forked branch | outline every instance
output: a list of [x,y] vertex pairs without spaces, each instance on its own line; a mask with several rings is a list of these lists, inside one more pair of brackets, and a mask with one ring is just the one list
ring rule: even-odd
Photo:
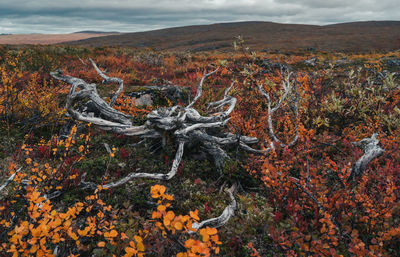
[[115,93],[111,99],[109,106],[112,107],[115,103],[122,91],[124,86],[123,81],[122,79],[114,77],[109,77],[102,72],[98,67],[95,62],[91,59],[89,59],[95,69],[100,76],[104,79],[103,83],[117,83],[119,86],[118,90]]
[[[291,82],[291,77],[292,73],[288,71],[284,78],[282,78],[282,83],[283,91],[282,95],[273,108],[272,105],[273,105],[270,94],[264,90],[263,84],[259,84],[258,87],[260,92],[264,97],[267,101],[268,115],[268,124],[269,134],[272,139],[271,145],[272,146],[265,151],[273,150],[275,148],[275,144],[279,144],[282,147],[291,147],[297,142],[299,134],[298,129],[298,125],[295,121],[295,135],[293,139],[289,143],[285,144],[276,136],[273,123],[273,116],[276,111],[281,108],[283,102],[287,99],[290,92],[294,90],[294,86],[295,82]],[[299,98],[295,97],[288,103],[292,105],[295,117],[295,119],[298,119],[298,99]]]

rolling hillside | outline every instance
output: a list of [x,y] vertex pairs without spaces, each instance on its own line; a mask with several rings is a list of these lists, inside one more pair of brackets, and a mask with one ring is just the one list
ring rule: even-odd
[[366,22],[358,22],[337,24],[324,26],[292,24],[283,24],[268,22],[244,22],[178,27],[144,32],[128,33],[91,38],[66,43],[72,45],[97,46],[124,46],[141,48],[146,47],[161,50],[184,50],[199,51],[218,50],[227,51],[232,50],[232,44],[235,36],[242,35],[247,45],[256,50],[279,50],[312,49],[330,51],[351,51],[362,52],[374,50],[383,51],[400,49],[400,21],[370,21]]

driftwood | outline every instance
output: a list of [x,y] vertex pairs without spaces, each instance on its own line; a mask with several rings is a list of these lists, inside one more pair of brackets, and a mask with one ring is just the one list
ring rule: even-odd
[[[166,136],[173,138],[178,147],[173,164],[169,172],[165,174],[161,174],[138,172],[131,173],[122,179],[101,186],[106,189],[112,188],[122,185],[135,178],[150,178],[164,180],[171,180],[175,175],[182,159],[185,147],[194,146],[211,156],[218,170],[222,169],[225,161],[229,157],[224,148],[230,146],[236,146],[250,153],[259,154],[265,154],[275,149],[276,143],[283,147],[289,147],[294,145],[298,139],[297,122],[295,126],[296,133],[291,142],[285,144],[279,140],[274,131],[273,120],[273,115],[282,105],[285,100],[292,109],[296,119],[298,118],[297,108],[299,99],[295,94],[291,94],[294,88],[295,82],[291,81],[291,73],[287,72],[286,76],[282,78],[283,91],[281,97],[274,107],[270,95],[263,90],[263,85],[258,86],[260,93],[266,98],[268,106],[268,126],[270,136],[272,140],[269,147],[265,150],[258,150],[248,146],[258,142],[257,138],[242,135],[238,136],[230,133],[225,133],[221,130],[229,120],[229,116],[236,106],[237,99],[229,94],[235,83],[234,81],[225,91],[223,99],[209,103],[207,107],[216,111],[208,116],[203,116],[193,107],[202,95],[202,88],[206,79],[218,71],[217,69],[204,75],[199,82],[196,95],[193,100],[185,107],[177,105],[171,107],[155,109],[148,114],[146,123],[141,126],[134,126],[131,117],[112,108],[113,105],[123,89],[123,80],[116,78],[110,78],[99,69],[95,63],[91,60],[93,66],[106,83],[114,82],[120,86],[109,104],[99,96],[95,84],[89,84],[81,79],[62,74],[62,69],[51,73],[52,77],[72,85],[66,103],[66,108],[70,116],[75,120],[91,123],[100,129],[129,136],[136,136],[140,138],[151,138],[166,142]],[[231,201],[219,217],[214,218],[193,224],[193,228],[198,229],[205,226],[219,227],[225,224],[234,214],[236,203],[234,196],[235,186],[228,191]],[[95,183],[85,181],[84,175],[81,182],[81,187],[94,189],[98,187]],[[81,102],[87,98],[86,104]]]
[[353,180],[354,181],[363,175],[364,172],[368,164],[374,159],[378,157],[386,151],[377,144],[379,144],[379,140],[377,138],[378,133],[374,133],[370,138],[365,138],[361,140],[358,142],[353,142],[353,145],[358,147],[362,149],[364,153],[364,155],[359,158],[353,165],[350,171],[350,173],[349,180]]
[[[132,117],[118,111],[112,107],[123,89],[123,83],[122,79],[109,77],[99,69],[95,63],[91,60],[93,66],[106,83],[116,83],[120,86],[113,96],[110,103],[105,102],[99,95],[95,84],[86,83],[84,80],[66,75],[59,69],[50,74],[54,78],[72,85],[65,105],[68,113],[74,120],[90,123],[103,130],[125,135],[146,138],[157,139],[162,142],[166,141],[165,137],[172,137],[177,145],[177,151],[170,171],[165,174],[135,172],[117,181],[102,185],[104,189],[112,188],[122,185],[135,178],[148,178],[164,180],[171,180],[175,175],[183,157],[185,146],[194,145],[212,157],[218,169],[222,169],[225,159],[230,158],[224,149],[228,146],[237,146],[251,153],[263,153],[248,145],[259,142],[257,138],[245,136],[239,136],[229,133],[225,133],[220,129],[226,126],[230,114],[234,109],[237,101],[235,97],[228,95],[234,85],[234,81],[225,91],[223,99],[208,104],[208,108],[218,110],[208,116],[203,116],[193,107],[202,95],[202,88],[206,78],[216,73],[218,69],[204,75],[198,84],[196,96],[186,107],[176,105],[171,107],[155,109],[148,114],[146,123],[141,126],[133,126]],[[231,203],[220,217],[199,223],[195,225],[196,230],[206,225],[217,227],[226,223],[233,214],[236,207],[236,203],[231,189],[230,193]],[[82,177],[81,187],[94,189],[98,186],[91,182],[87,182]]]
[[[202,87],[206,78],[217,72],[217,70],[211,72],[204,75],[199,84],[197,89],[197,93],[193,101],[187,107],[177,106],[157,109],[147,115],[147,122],[141,126],[134,126],[131,117],[112,108],[111,104],[106,103],[98,94],[95,84],[91,84],[87,83],[81,79],[65,75],[60,69],[50,74],[57,79],[73,85],[67,98],[66,107],[69,115],[75,120],[91,123],[101,129],[129,136],[135,136],[145,138],[153,138],[162,140],[166,133],[175,138],[176,142],[184,144],[189,141],[199,143],[202,149],[206,150],[214,159],[218,163],[228,156],[224,150],[220,151],[221,146],[238,144],[245,150],[257,152],[247,144],[253,144],[257,142],[257,138],[242,136],[238,139],[235,135],[219,133],[211,133],[210,129],[220,128],[224,127],[229,120],[228,116],[234,109],[236,102],[236,98],[228,95],[229,89],[225,91],[224,99],[209,104],[209,107],[214,107],[221,111],[209,116],[202,116],[192,107],[202,95]],[[120,87],[111,99],[115,99],[120,93],[123,87],[122,79],[110,78],[100,71],[94,62],[91,62],[97,71],[106,81],[118,83]],[[92,111],[94,107],[96,112],[89,112],[87,107],[75,108],[75,104],[87,98],[86,106],[90,104]],[[227,107],[225,111],[223,107]]]

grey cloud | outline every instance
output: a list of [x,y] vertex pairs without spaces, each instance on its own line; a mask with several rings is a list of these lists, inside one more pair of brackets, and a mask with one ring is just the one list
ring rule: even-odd
[[287,23],[324,24],[362,20],[400,20],[400,12],[398,12],[398,0],[362,0],[358,1],[338,0],[323,1],[319,0],[202,0],[195,1],[183,0],[157,0],[138,1],[118,0],[114,1],[98,0],[87,0],[83,1],[73,0],[68,1],[50,0],[38,0],[34,1],[22,0],[16,0],[4,2],[0,2],[0,33],[64,33],[82,30],[113,30],[125,32],[130,31],[139,31],[178,26],[250,20],[270,21]]

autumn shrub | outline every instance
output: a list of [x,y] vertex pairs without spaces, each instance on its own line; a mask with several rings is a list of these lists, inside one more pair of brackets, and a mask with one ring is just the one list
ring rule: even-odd
[[[312,67],[303,64],[311,55],[287,55],[283,53],[252,53],[241,47],[239,53],[203,54],[169,53],[112,48],[39,47],[15,49],[0,46],[0,113],[1,159],[0,186],[15,172],[15,179],[0,192],[0,252],[6,256],[174,256],[399,256],[400,224],[399,216],[400,150],[399,74],[383,65],[382,58],[393,56],[400,58],[399,53],[371,54],[314,53],[319,61]],[[277,144],[265,155],[242,154],[237,146],[228,149],[230,159],[219,173],[208,159],[197,150],[188,151],[173,181],[162,183],[148,179],[134,180],[118,188],[103,188],[108,183],[117,181],[133,172],[165,172],[171,164],[173,156],[168,148],[153,140],[139,142],[137,138],[117,135],[99,130],[92,126],[73,122],[64,111],[65,99],[69,89],[66,84],[52,81],[47,72],[62,66],[73,76],[87,76],[89,82],[98,84],[98,89],[107,101],[116,89],[115,85],[101,84],[101,80],[88,64],[87,57],[93,58],[110,75],[124,78],[126,92],[131,92],[139,86],[168,83],[190,87],[195,94],[198,80],[209,66],[220,66],[218,73],[207,81],[203,89],[204,97],[195,105],[201,114],[208,111],[207,103],[223,98],[225,86],[236,80],[230,94],[238,99],[225,131],[240,136],[253,136],[260,139],[255,148],[265,150],[271,147],[272,138],[269,130],[268,103],[260,93],[259,86],[270,95],[273,107],[281,100],[288,67],[291,74],[290,85],[294,88],[272,117],[276,135],[285,145],[299,133],[296,143],[287,148]],[[385,151],[380,157],[371,161],[362,175],[355,178],[351,176],[352,165],[365,153],[352,143],[368,137],[377,132],[379,144]],[[219,229],[205,227],[195,231],[191,225],[221,214],[227,204],[224,188],[235,183],[239,186],[235,198],[239,206],[230,221]],[[115,108],[134,117],[136,124],[143,124],[152,107],[141,108],[124,92],[116,103]],[[346,61],[344,66],[338,60]]]
[[[397,178],[399,165],[396,148],[400,128],[396,124],[400,119],[396,110],[399,80],[396,81],[391,73],[365,72],[361,66],[357,71],[349,71],[344,79],[336,77],[337,70],[324,70],[312,76],[297,74],[295,84],[299,85],[301,98],[299,106],[298,119],[293,119],[289,106],[283,108],[280,114],[274,114],[274,125],[281,140],[288,142],[293,138],[295,129],[294,124],[298,125],[299,139],[292,148],[284,148],[278,147],[266,157],[256,157],[247,163],[248,171],[263,181],[270,195],[270,200],[275,211],[274,218],[276,223],[268,225],[265,231],[278,247],[277,251],[290,256],[302,255],[331,256],[393,256],[399,251],[393,244],[399,240],[398,227],[398,210],[399,182]],[[262,99],[253,89],[263,82],[264,89],[274,97],[276,105],[279,98],[279,86],[284,78],[279,70],[274,73],[259,73],[263,68],[252,62],[241,68],[244,78],[242,91],[238,91],[239,99],[244,95],[243,108],[239,107],[233,115],[234,128],[242,133],[246,131],[265,139],[266,148],[272,140],[268,133],[267,120],[268,114],[263,106]],[[363,153],[351,144],[378,132],[380,141],[386,151],[381,159],[370,163],[371,168],[355,181],[350,176],[352,165]],[[259,107],[249,108],[249,104]]]

